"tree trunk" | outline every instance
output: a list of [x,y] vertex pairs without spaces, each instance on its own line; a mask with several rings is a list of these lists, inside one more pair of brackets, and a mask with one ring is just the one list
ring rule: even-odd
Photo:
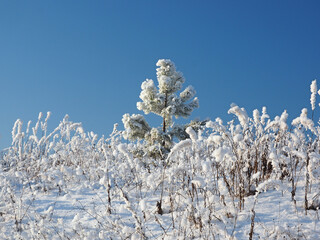
[[305,201],[304,206],[305,204],[304,208],[305,206],[305,215],[307,215],[308,205],[308,195],[309,179],[309,174],[308,169],[310,157],[309,159],[309,153],[307,154],[306,165],[306,170],[305,185]]
[[[163,132],[164,134],[166,131],[166,118],[165,120],[166,116],[163,116],[163,130],[162,128]],[[165,98],[164,109],[167,108],[168,100],[168,96],[166,92]]]
[[164,134],[166,131],[166,124],[165,117],[163,117],[163,130],[162,128]]

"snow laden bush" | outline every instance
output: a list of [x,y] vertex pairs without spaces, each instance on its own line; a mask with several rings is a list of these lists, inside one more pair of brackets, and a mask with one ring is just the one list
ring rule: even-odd
[[[41,113],[34,126],[30,122],[24,126],[21,120],[17,120],[12,131],[13,144],[1,154],[0,175],[0,239],[222,239],[317,239],[320,234],[320,224],[318,212],[320,200],[320,145],[319,141],[320,129],[305,108],[290,124],[287,111],[271,119],[265,107],[250,114],[243,108],[233,104],[228,111],[234,119],[225,123],[219,118],[201,125],[186,127],[183,131],[188,137],[172,143],[170,151],[163,159],[164,164],[145,164],[152,162],[153,158],[146,154],[137,157],[134,151],[144,145],[140,142],[126,142],[116,127],[108,138],[100,137],[91,132],[85,132],[80,123],[72,123],[67,115],[53,131],[48,132],[49,112],[45,118]],[[145,120],[137,115],[131,115],[126,122],[131,130],[138,127],[139,131],[126,131],[126,138],[138,138],[153,133]],[[316,103],[316,99],[313,95],[311,103]],[[311,94],[316,91],[315,82]]]
[[157,88],[153,80],[148,79],[142,83],[141,88],[140,98],[142,101],[137,103],[137,108],[146,114],[153,113],[162,117],[162,129],[150,127],[142,115],[138,114],[131,115],[127,114],[124,115],[122,121],[125,127],[124,138],[128,139],[132,141],[139,140],[143,140],[145,143],[142,154],[146,154],[150,157],[163,159],[168,153],[172,147],[174,137],[181,139],[188,137],[185,133],[185,126],[179,126],[173,127],[172,117],[189,117],[193,110],[198,107],[198,99],[194,97],[196,93],[193,87],[189,86],[178,95],[177,93],[182,89],[182,85],[185,80],[182,74],[176,70],[174,63],[170,60],[166,59],[160,59],[157,63],[157,75],[158,85]]

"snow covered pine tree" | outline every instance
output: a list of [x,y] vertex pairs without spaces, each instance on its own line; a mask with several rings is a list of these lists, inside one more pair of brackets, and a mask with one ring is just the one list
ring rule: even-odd
[[193,87],[189,86],[178,95],[177,92],[180,91],[185,80],[182,74],[176,70],[174,63],[168,59],[160,59],[157,63],[157,73],[158,87],[156,87],[153,80],[147,79],[142,83],[141,88],[140,98],[142,101],[137,103],[137,108],[147,114],[151,112],[162,117],[163,121],[161,131],[157,128],[150,128],[150,127],[142,115],[138,114],[128,115],[130,114],[125,114],[122,120],[125,128],[124,135],[125,138],[133,141],[138,140],[145,140],[148,146],[146,153],[150,156],[157,157],[163,157],[169,152],[172,146],[172,138],[178,133],[177,128],[173,129],[176,131],[168,131],[173,127],[172,116],[188,118],[193,110],[199,106],[198,98],[194,97],[196,93]]

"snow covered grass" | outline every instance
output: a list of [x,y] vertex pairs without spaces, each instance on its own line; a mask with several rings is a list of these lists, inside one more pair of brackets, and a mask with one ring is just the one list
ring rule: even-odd
[[[15,124],[12,133],[13,145],[1,154],[0,181],[0,239],[194,239],[318,239],[320,235],[320,225],[318,209],[320,205],[320,147],[319,143],[320,129],[308,116],[306,108],[291,124],[286,123],[288,115],[285,111],[281,116],[270,119],[264,107],[261,116],[258,110],[254,110],[252,119],[244,109],[233,104],[229,112],[237,118],[224,125],[221,119],[210,121],[198,133],[190,127],[186,130],[191,138],[177,143],[165,159],[156,161],[147,156],[136,157],[134,153],[143,143],[124,143],[122,133],[115,128],[109,138],[99,137],[93,133],[84,132],[80,123],[72,123],[66,116],[52,133],[46,132],[50,112],[44,120],[40,113],[38,121],[32,128],[29,122],[25,129],[19,119]],[[312,94],[317,90],[313,85]]]

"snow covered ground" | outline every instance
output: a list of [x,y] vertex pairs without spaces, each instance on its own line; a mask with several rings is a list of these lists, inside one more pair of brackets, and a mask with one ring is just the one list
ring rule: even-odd
[[121,131],[115,130],[108,139],[98,137],[92,133],[85,133],[79,123],[70,122],[67,116],[53,132],[47,134],[47,122],[50,114],[44,119],[40,114],[38,123],[33,127],[29,124],[23,132],[22,121],[17,121],[12,132],[13,140],[12,146],[4,152],[1,159],[0,178],[0,239],[213,239],[320,239],[320,224],[318,211],[320,190],[318,169],[320,168],[319,141],[319,127],[312,125],[303,111],[289,132],[285,114],[271,121],[264,110],[261,118],[256,111],[252,119],[248,117],[243,109],[232,106],[231,112],[239,118],[239,123],[233,121],[224,125],[220,119],[209,123],[198,133],[188,130],[190,138],[177,143],[165,159],[153,159],[146,157],[136,157],[134,154],[144,143],[124,143]]
[[[255,196],[245,197],[244,209],[240,211],[231,201],[226,199],[226,207],[217,195],[211,195],[204,199],[203,189],[195,187],[194,192],[194,201],[192,201],[192,193],[183,192],[173,193],[173,197],[164,193],[163,202],[163,215],[158,214],[156,204],[160,198],[161,190],[156,186],[152,189],[136,182],[121,188],[111,187],[111,204],[108,203],[108,192],[102,181],[89,181],[81,176],[74,182],[70,181],[59,187],[55,187],[27,182],[13,186],[12,192],[8,191],[8,182],[2,179],[2,194],[7,196],[5,201],[1,200],[1,239],[140,239],[144,238],[155,239],[248,239],[251,225],[252,209]],[[255,213],[253,239],[318,239],[320,235],[320,224],[318,211],[310,210],[305,216],[304,204],[304,186],[297,186],[296,207],[291,199],[290,186],[285,183],[278,189],[269,186],[257,196],[257,201],[254,209]],[[177,199],[170,203],[170,197]],[[6,186],[8,193],[3,193]],[[316,185],[312,191],[316,192]],[[165,187],[165,191],[171,191]],[[192,187],[188,190],[192,191]]]

